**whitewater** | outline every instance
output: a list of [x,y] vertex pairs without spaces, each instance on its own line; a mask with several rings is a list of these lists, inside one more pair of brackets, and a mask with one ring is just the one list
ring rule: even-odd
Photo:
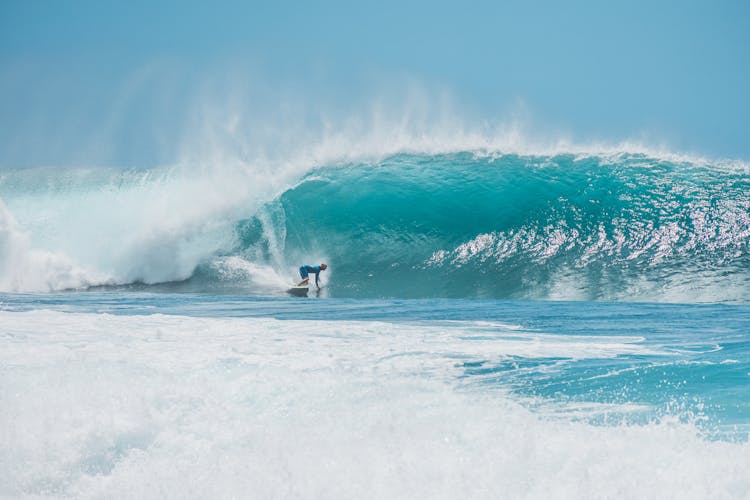
[[[4,168],[0,173],[0,497],[19,498],[750,498],[750,171],[746,164],[659,153],[638,148],[525,150],[464,143],[427,147],[413,142],[373,154],[329,154],[325,148],[292,158],[240,161],[236,159],[145,168],[84,167]],[[285,294],[300,264],[328,263],[323,288],[302,299]]]

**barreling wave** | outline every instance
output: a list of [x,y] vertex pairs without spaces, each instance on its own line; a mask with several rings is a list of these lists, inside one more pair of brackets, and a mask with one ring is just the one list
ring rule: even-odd
[[[322,255],[332,261],[332,291],[346,296],[552,298],[558,299],[719,301],[746,300],[750,289],[750,180],[744,170],[661,160],[642,155],[586,156],[563,155],[549,156],[483,155],[463,153],[434,156],[398,155],[378,164],[317,170],[266,208],[263,214],[240,223],[241,251],[268,259],[283,238],[285,256]],[[276,217],[271,235],[263,218]]]
[[[72,268],[86,270],[88,278],[77,285],[178,282],[177,289],[278,293],[293,277],[297,265],[325,260],[332,266],[325,276],[330,297],[485,297],[521,299],[642,300],[690,302],[746,302],[750,297],[750,183],[746,167],[651,156],[642,153],[521,155],[461,152],[440,154],[398,154],[379,161],[319,167],[311,171],[274,177],[273,183],[258,177],[236,176],[206,183],[207,177],[162,175],[157,182],[132,174],[127,182],[109,180],[83,190],[77,183],[63,198],[69,206],[82,198],[98,210],[98,226],[108,228],[103,251],[93,249],[103,238],[90,231],[87,245],[56,236],[44,250],[69,258]],[[45,210],[28,208],[36,202],[54,210],[43,198],[51,193],[18,195],[11,187],[20,185],[5,179],[0,188],[13,212],[26,212],[25,219],[31,222]],[[109,204],[115,200],[139,215],[127,218]],[[173,194],[175,184],[180,186],[178,197]],[[118,246],[105,243],[114,237]]]

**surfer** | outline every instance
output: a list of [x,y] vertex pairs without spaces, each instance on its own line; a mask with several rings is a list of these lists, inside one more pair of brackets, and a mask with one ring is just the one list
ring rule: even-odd
[[296,285],[301,286],[309,284],[309,273],[315,274],[315,283],[318,288],[320,288],[319,283],[319,273],[327,269],[327,264],[322,263],[318,266],[303,265],[299,268],[300,276],[302,277],[302,281]]

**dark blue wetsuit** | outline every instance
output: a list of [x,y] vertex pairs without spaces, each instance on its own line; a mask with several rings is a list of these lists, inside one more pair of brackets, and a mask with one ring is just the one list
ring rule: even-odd
[[315,274],[315,282],[316,286],[319,286],[319,274],[321,270],[320,266],[303,265],[299,269],[300,275],[304,281],[304,279],[308,278],[308,273],[312,273]]

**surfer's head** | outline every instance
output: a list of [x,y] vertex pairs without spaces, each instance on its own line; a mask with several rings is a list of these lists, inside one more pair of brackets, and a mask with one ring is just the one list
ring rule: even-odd
[[328,264],[322,263],[320,265],[321,270],[326,270],[328,266],[326,265]]

